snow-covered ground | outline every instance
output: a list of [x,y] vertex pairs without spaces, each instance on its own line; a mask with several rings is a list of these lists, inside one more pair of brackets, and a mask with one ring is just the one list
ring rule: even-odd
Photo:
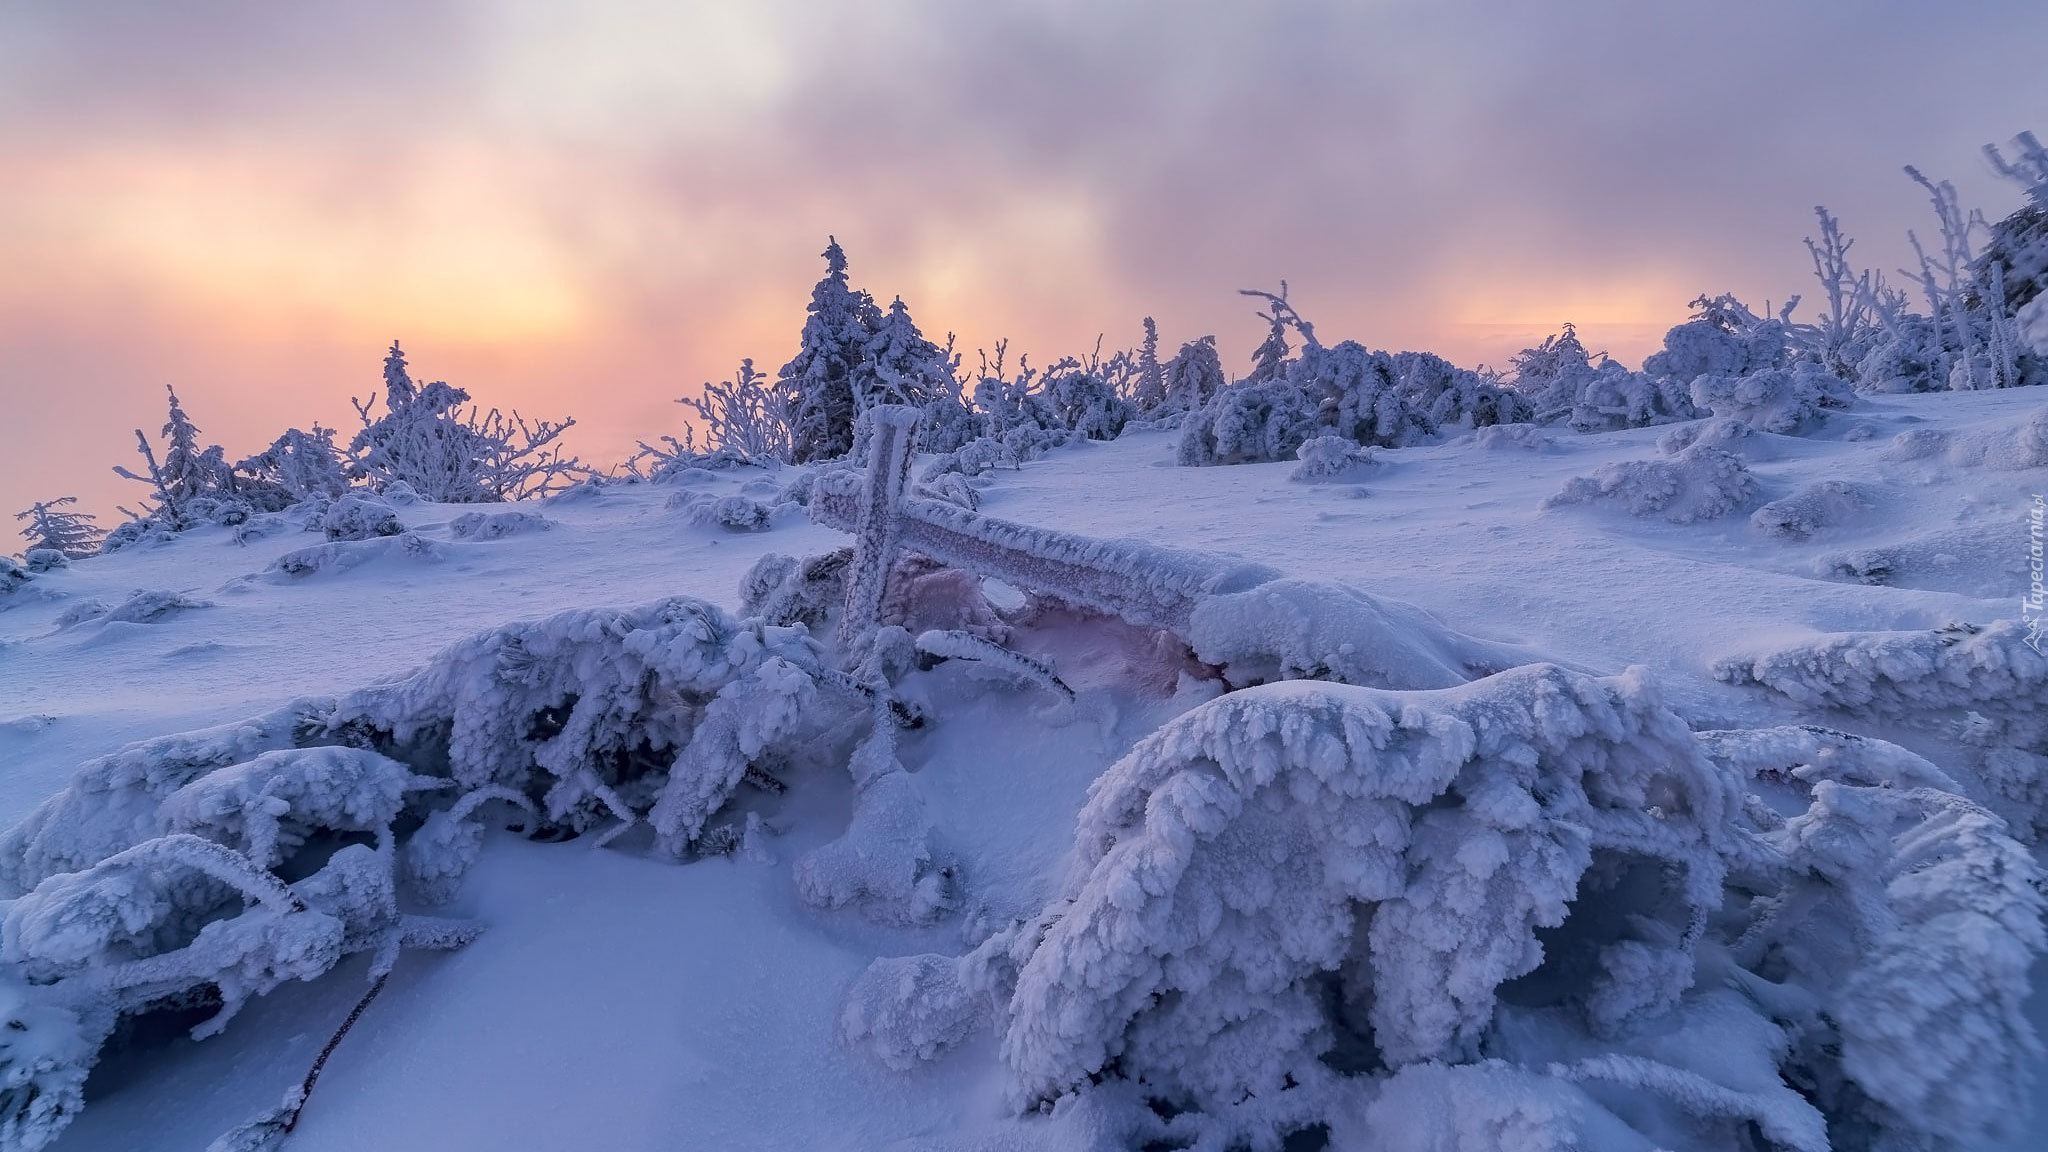
[[[884,926],[848,907],[821,912],[799,896],[791,864],[846,829],[854,790],[844,773],[796,776],[740,853],[677,865],[637,841],[540,843],[495,830],[448,914],[477,917],[487,930],[459,952],[410,952],[329,1065],[289,1144],[293,1149],[1060,1148],[1081,1129],[1017,1117],[995,1038],[985,1029],[908,1072],[890,1069],[840,1036],[845,992],[876,957],[958,953],[1064,892],[1076,821],[1094,780],[1149,732],[1213,694],[1174,680],[1117,630],[1050,619],[1017,639],[1076,691],[1075,701],[947,663],[924,676],[931,720],[895,748],[922,795],[935,849],[957,866],[959,906],[929,926]],[[1064,448],[992,479],[978,494],[986,516],[1222,554],[1421,607],[1455,633],[1601,677],[1641,664],[1670,706],[1697,730],[1819,723],[1897,742],[1946,768],[1956,749],[1940,731],[1822,711],[1715,674],[1722,661],[1766,654],[1827,633],[1928,629],[2016,620],[2027,583],[2028,511],[2048,472],[2006,452],[2043,405],[2033,390],[1866,398],[1804,437],[1756,433],[1707,445],[1742,461],[1750,480],[1731,483],[1721,458],[1671,441],[1673,426],[1594,434],[1497,428],[1433,446],[1378,451],[1376,462],[1329,481],[1297,482],[1292,463],[1176,468],[1174,435],[1148,431]],[[822,554],[848,541],[785,505],[761,533],[697,525],[671,502],[679,489],[768,497],[794,477],[744,469],[528,507],[553,523],[491,540],[450,530],[462,507],[417,504],[398,511],[424,548],[387,547],[348,569],[283,574],[271,562],[319,539],[296,530],[237,543],[228,529],[205,528],[38,576],[0,615],[0,825],[23,819],[85,761],[140,739],[258,715],[302,696],[334,696],[409,670],[471,633],[568,609],[698,596],[738,613],[740,580],[763,553]],[[363,991],[360,957],[311,984],[286,984],[207,1041],[145,1036],[108,1055],[87,1086],[88,1105],[57,1149],[194,1149],[277,1101]],[[190,604],[132,622],[77,611],[94,599],[113,609],[152,589],[180,593]],[[2011,1148],[2048,1147],[2048,1107],[2040,1106]],[[2038,971],[2029,1016],[2046,1024]]]

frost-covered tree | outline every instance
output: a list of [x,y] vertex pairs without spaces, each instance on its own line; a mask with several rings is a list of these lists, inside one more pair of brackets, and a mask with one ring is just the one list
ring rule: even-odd
[[1883,330],[1878,304],[1883,294],[1883,280],[1874,270],[1854,271],[1847,258],[1854,241],[1843,235],[1839,221],[1823,206],[1815,206],[1821,234],[1818,240],[1808,236],[1804,242],[1812,261],[1815,278],[1821,286],[1826,309],[1812,325],[1796,326],[1795,336],[1803,336],[1807,351],[1827,370],[1846,380],[1856,380],[1863,360]]
[[722,453],[741,461],[789,461],[791,454],[791,432],[788,414],[779,395],[774,392],[749,358],[744,359],[732,380],[716,384],[706,383],[700,397],[686,397],[676,401],[693,411],[704,432],[707,449],[714,454]]
[[951,336],[944,348],[923,337],[900,295],[874,324],[851,376],[856,419],[880,405],[901,405],[918,409],[924,415],[920,423],[920,446],[934,451],[951,451],[977,433],[964,402],[958,375],[959,357],[951,351]]
[[882,317],[869,294],[849,287],[846,257],[834,238],[828,238],[827,273],[814,287],[797,354],[778,371],[775,389],[791,423],[792,461],[799,464],[843,456],[852,450],[855,420],[859,412],[854,379]]
[[2019,340],[2006,297],[2003,265],[1995,260],[1985,264],[1986,279],[1980,284],[1974,273],[1978,266],[1977,235],[1991,230],[1980,211],[1963,212],[1956,190],[1949,181],[1935,182],[1909,164],[1904,172],[1928,194],[1940,231],[1940,244],[1931,252],[1912,230],[1908,234],[1919,268],[1903,273],[1919,284],[1928,306],[1936,338],[1950,362],[1946,383],[1950,389],[1965,390],[2013,386],[2020,383],[2018,372]]
[[15,515],[15,520],[28,522],[19,534],[27,540],[27,552],[54,551],[66,560],[80,559],[94,555],[104,534],[89,513],[64,510],[77,502],[76,497],[66,496],[50,501],[33,503],[30,508]]
[[143,457],[146,474],[139,474],[119,465],[113,469],[119,476],[150,485],[155,503],[132,518],[176,531],[206,519],[220,510],[220,503],[235,497],[235,479],[219,445],[200,447],[198,437],[201,431],[193,424],[172,387],[167,385],[169,412],[161,433],[167,443],[161,462],[143,431],[136,430],[139,454]]
[[312,498],[337,498],[349,488],[341,456],[334,442],[335,431],[315,424],[311,433],[295,428],[289,429],[262,452],[236,463],[237,483],[245,495],[263,510],[276,510]]
[[1134,385],[1131,398],[1134,407],[1140,417],[1148,418],[1166,402],[1167,392],[1165,370],[1158,357],[1159,337],[1157,326],[1153,318],[1148,316],[1142,320],[1145,336],[1136,358]]
[[857,415],[879,405],[894,404],[922,409],[932,401],[948,393],[954,376],[944,350],[923,336],[899,295],[875,323],[871,334],[862,348],[862,357],[852,374]]
[[[411,378],[400,346],[395,340],[384,363],[384,391],[367,401],[353,400],[363,426],[348,445],[349,474],[379,492],[401,482],[425,500],[454,503],[493,502],[542,495],[595,473],[575,458],[565,455],[558,441],[575,420],[527,422],[519,413],[480,412],[478,405],[462,411],[471,394],[440,381],[418,386]],[[383,412],[374,416],[381,397]]]
[[1199,410],[1225,386],[1228,381],[1216,348],[1216,337],[1210,335],[1184,344],[1164,368],[1165,410],[1172,412],[1193,412]]

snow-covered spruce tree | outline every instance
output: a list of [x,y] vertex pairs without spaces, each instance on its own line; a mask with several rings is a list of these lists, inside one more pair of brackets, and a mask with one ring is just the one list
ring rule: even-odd
[[1167,413],[1188,413],[1200,410],[1227,384],[1228,380],[1216,348],[1216,338],[1211,335],[1184,344],[1164,368],[1165,403],[1163,411]]
[[335,499],[347,491],[348,481],[339,452],[334,443],[335,431],[315,424],[311,433],[292,427],[263,451],[234,465],[239,489],[260,511],[275,511],[311,498]]
[[1137,354],[1132,392],[1130,398],[1138,417],[1148,419],[1165,404],[1167,397],[1167,386],[1164,366],[1158,358],[1159,338],[1156,321],[1149,316],[1142,319],[1145,336]]
[[213,518],[229,522],[246,517],[247,508],[236,498],[235,478],[219,445],[200,447],[198,439],[201,430],[193,424],[171,386],[166,385],[170,409],[161,433],[167,443],[161,463],[144,432],[136,430],[139,454],[144,458],[146,476],[117,465],[114,470],[119,476],[150,485],[155,503],[132,517],[134,521],[176,532]]
[[64,510],[77,502],[76,497],[67,496],[51,501],[34,503],[30,508],[15,515],[15,520],[28,522],[19,534],[27,541],[26,553],[55,552],[61,560],[81,559],[96,554],[104,532],[97,527],[94,517],[87,513]]
[[797,355],[778,371],[775,389],[791,423],[792,461],[799,464],[842,457],[852,450],[855,418],[859,412],[853,380],[882,316],[869,294],[848,286],[846,257],[834,238],[828,238],[826,275],[814,288]]
[[950,452],[980,435],[980,426],[965,401],[958,373],[960,357],[952,352],[952,336],[943,348],[921,335],[900,295],[875,323],[852,375],[856,419],[878,405],[904,405],[921,411],[919,447],[927,451]]
[[921,334],[900,295],[874,325],[851,377],[856,401],[856,416],[878,405],[891,404],[923,409],[928,403],[950,392],[954,374],[944,351]]
[[373,395],[369,401],[352,400],[363,426],[347,446],[348,474],[380,492],[402,482],[423,499],[447,503],[493,502],[539,496],[595,474],[578,460],[565,455],[557,441],[575,420],[528,422],[515,411],[508,416],[497,410],[459,409],[470,400],[469,392],[438,381],[420,387],[411,379],[402,349],[395,340],[384,363],[383,413],[372,417],[381,397]]
[[[1634,672],[1604,681],[1537,665],[1446,690],[1401,693],[1300,682],[1234,692],[1184,715],[1141,742],[1099,780],[1079,818],[1070,883],[1062,897],[962,956],[878,960],[851,989],[841,1020],[847,1038],[895,1067],[910,1067],[994,1023],[1016,1106],[1032,1110],[1069,1095],[1172,1117],[1158,1135],[1180,1146],[1278,1148],[1287,1134],[1322,1125],[1336,1147],[1782,1149],[1968,1147],[2021,1110],[2034,1038],[2019,1010],[2030,960],[2042,950],[2040,870],[1989,814],[1940,789],[1940,773],[1899,748],[1796,728],[1695,737]],[[1542,1125],[1502,1143],[1517,1113]]]

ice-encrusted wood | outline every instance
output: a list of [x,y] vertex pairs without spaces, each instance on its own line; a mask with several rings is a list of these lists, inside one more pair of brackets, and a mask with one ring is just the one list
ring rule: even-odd
[[[813,492],[809,513],[815,522],[857,535],[855,571],[849,583],[848,612],[856,627],[879,606],[888,566],[900,551],[916,552],[944,564],[978,573],[1074,606],[1116,616],[1134,625],[1185,631],[1196,605],[1204,597],[1249,589],[1281,577],[1277,569],[1131,540],[1102,540],[988,517],[950,503],[904,495],[899,470],[908,460],[884,451],[884,425],[878,422],[868,473],[822,476]],[[894,511],[894,528],[879,522],[886,509]],[[893,444],[908,445],[910,429],[905,427]]]

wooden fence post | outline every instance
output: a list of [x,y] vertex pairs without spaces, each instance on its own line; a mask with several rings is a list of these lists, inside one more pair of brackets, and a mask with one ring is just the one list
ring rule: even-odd
[[848,583],[841,635],[857,643],[870,634],[877,625],[890,571],[896,558],[901,512],[908,481],[920,411],[909,406],[885,405],[870,409],[863,418],[869,423],[868,469],[862,480],[854,528],[855,551]]

